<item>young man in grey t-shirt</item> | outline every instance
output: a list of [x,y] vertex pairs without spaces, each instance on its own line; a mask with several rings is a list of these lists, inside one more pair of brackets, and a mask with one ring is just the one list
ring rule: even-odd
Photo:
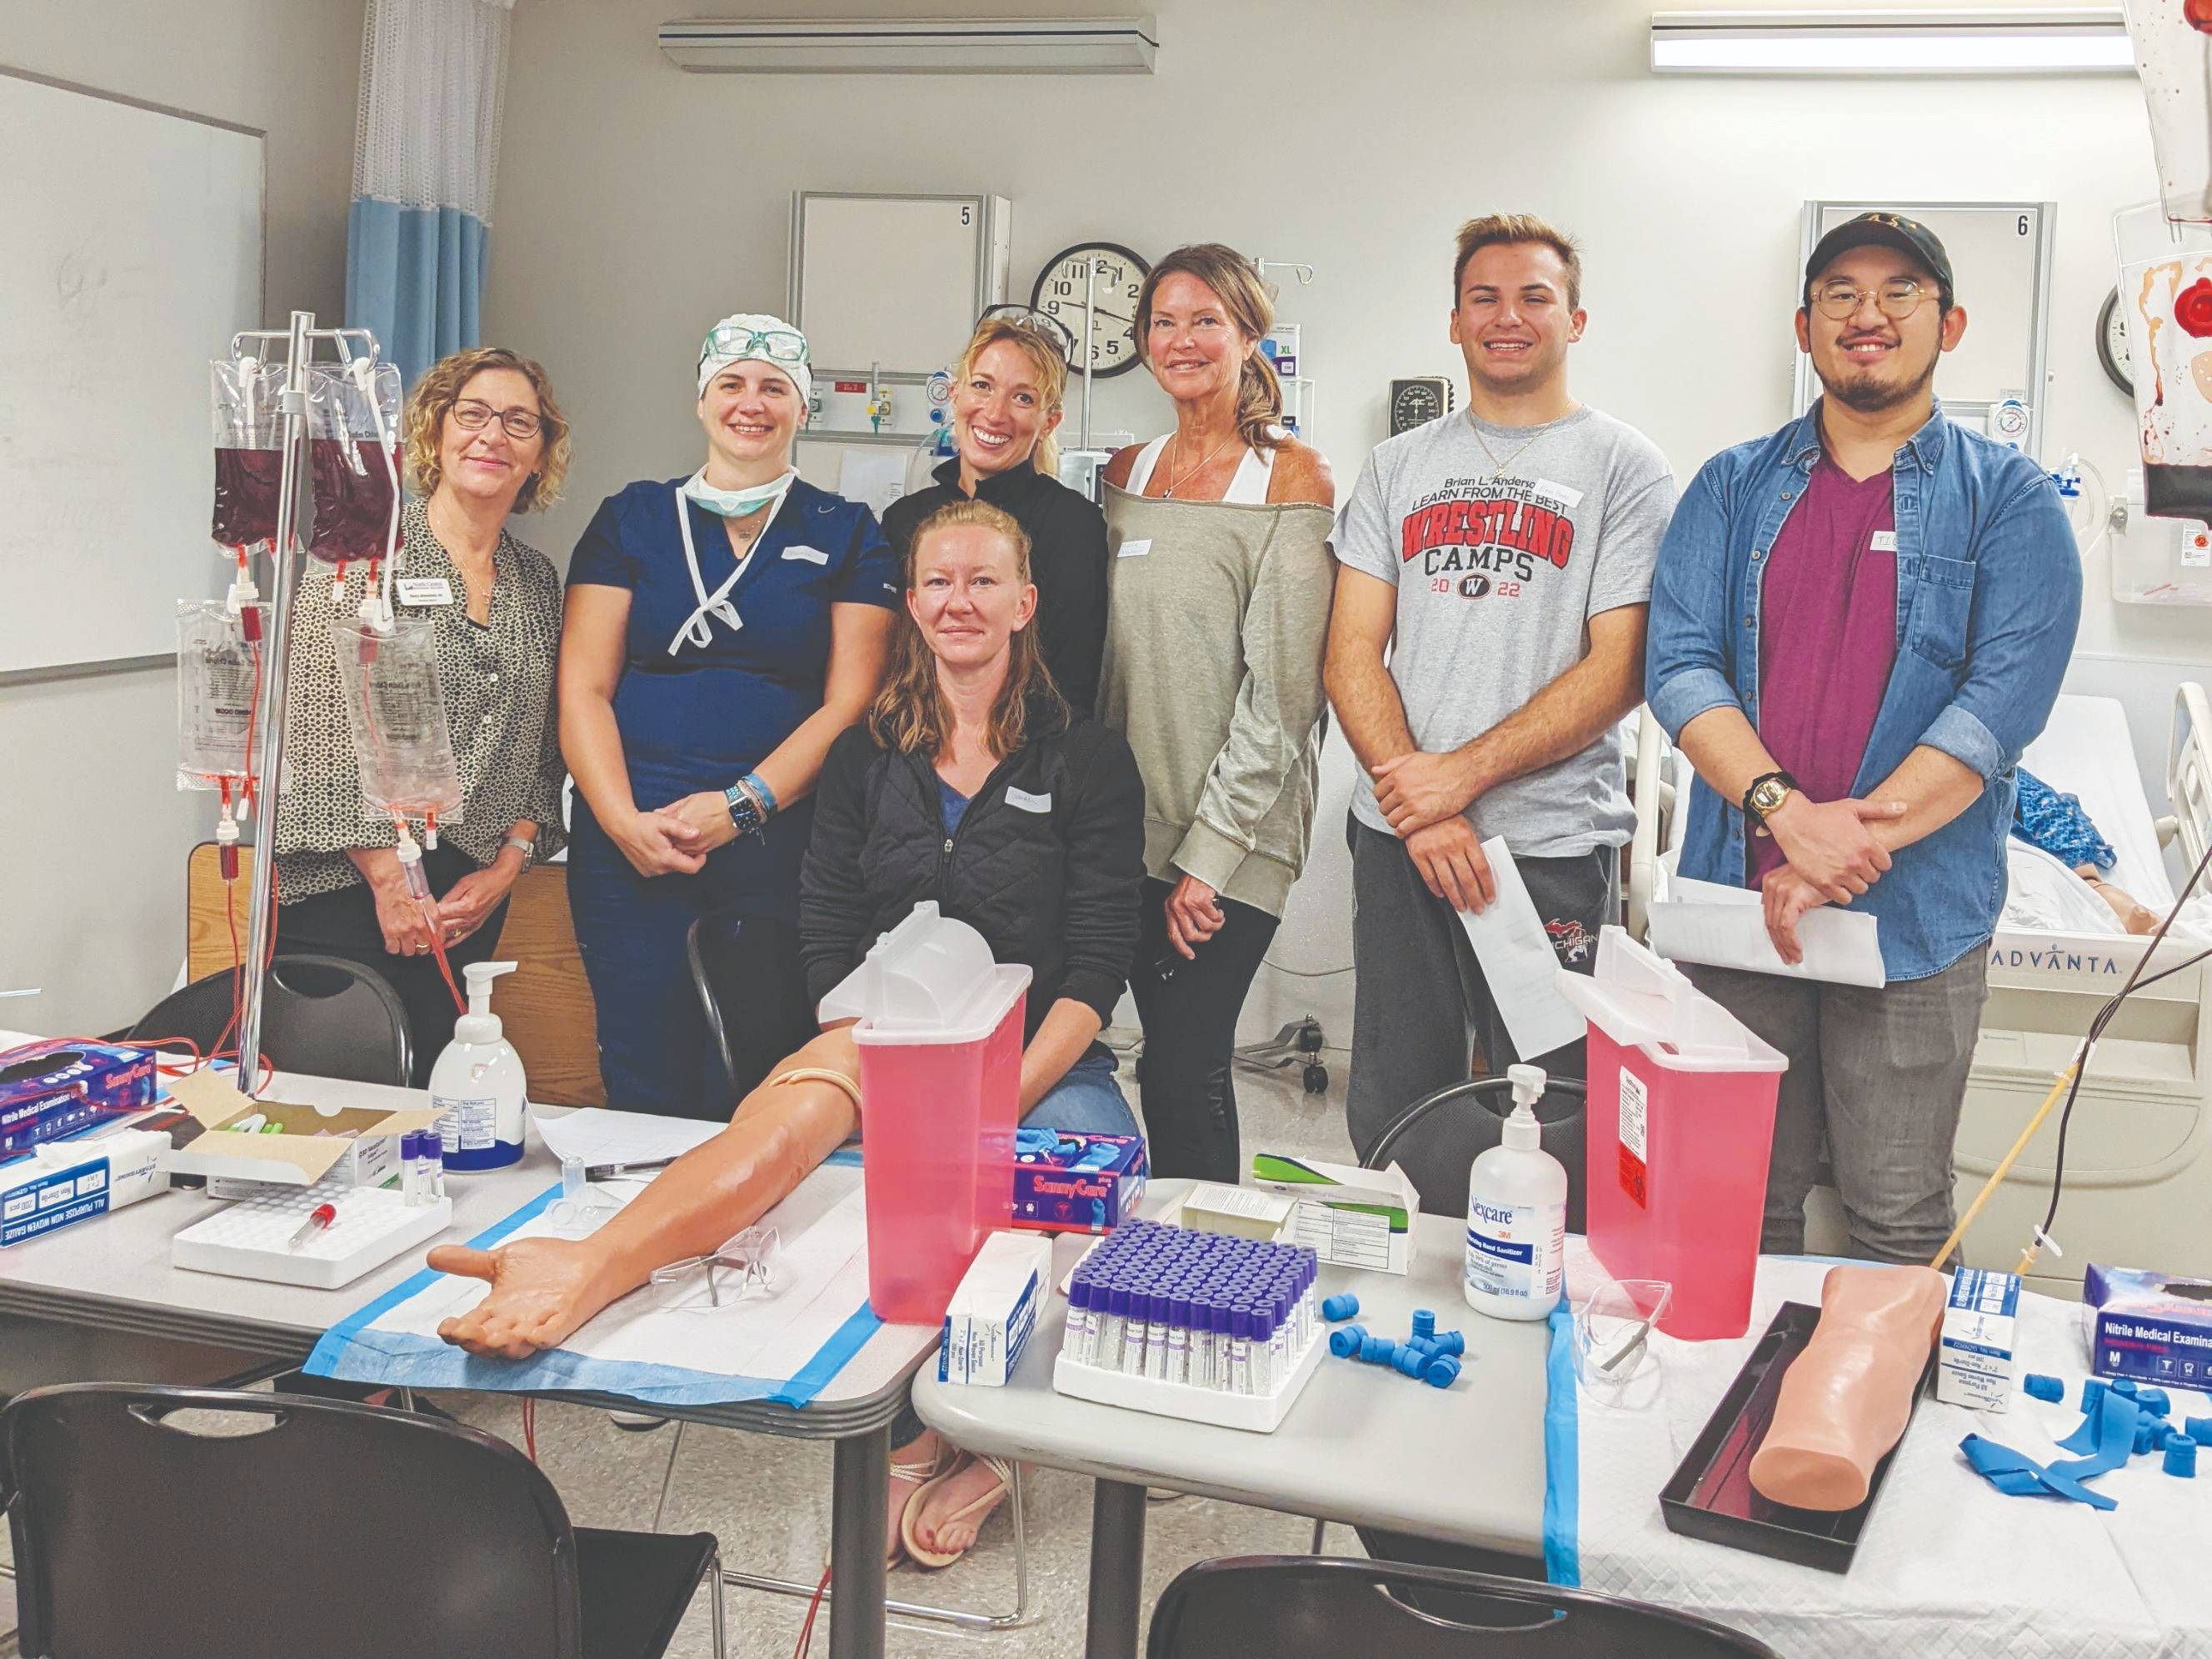
[[[1583,330],[1578,252],[1572,240],[1530,215],[1473,220],[1460,233],[1450,331],[1468,367],[1468,405],[1376,448],[1340,514],[1331,542],[1340,565],[1327,653],[1327,690],[1362,769],[1347,827],[1354,860],[1356,1005],[1347,1112],[1352,1141],[1363,1156],[1405,1109],[1432,1091],[1467,1079],[1475,1038],[1492,1073],[1522,1059],[1571,1078],[1584,1074],[1582,1043],[1537,1056],[1516,1053],[1455,910],[1478,911],[1496,896],[1481,841],[1503,836],[1563,965],[1589,971],[1612,883],[1614,853],[1633,825],[1616,725],[1638,702],[1652,566],[1676,498],[1673,474],[1657,447],[1634,428],[1575,401],[1567,390],[1566,355]],[[1465,1194],[1423,1194],[1454,1212]]]

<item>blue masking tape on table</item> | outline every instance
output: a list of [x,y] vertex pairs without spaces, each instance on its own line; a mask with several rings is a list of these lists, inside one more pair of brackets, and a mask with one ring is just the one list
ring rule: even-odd
[[[672,1364],[616,1360],[556,1349],[518,1360],[472,1356],[435,1338],[409,1331],[375,1328],[378,1322],[448,1277],[424,1269],[337,1323],[319,1340],[303,1370],[311,1375],[385,1386],[526,1393],[604,1393],[666,1406],[724,1404],[765,1401],[800,1409],[811,1401],[882,1326],[864,1297],[789,1376],[759,1376],[720,1373]],[[556,1184],[467,1243],[475,1249],[489,1249],[537,1218],[561,1193]],[[833,1166],[857,1166],[858,1157],[842,1151],[826,1161]]]

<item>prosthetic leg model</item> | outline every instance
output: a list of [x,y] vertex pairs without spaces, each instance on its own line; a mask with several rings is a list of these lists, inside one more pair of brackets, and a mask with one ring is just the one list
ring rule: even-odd
[[1748,1468],[1750,1484],[1763,1498],[1795,1507],[1825,1511],[1849,1510],[1866,1500],[1875,1468],[1904,1434],[1919,1382],[1938,1331],[1947,1296],[1946,1279],[1930,1267],[1838,1267],[1824,1279],[1821,1316],[1812,1339],[1784,1376],[1769,1431]]

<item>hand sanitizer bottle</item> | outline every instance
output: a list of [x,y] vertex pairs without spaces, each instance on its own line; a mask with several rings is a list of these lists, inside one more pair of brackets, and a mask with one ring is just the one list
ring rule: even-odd
[[514,962],[484,962],[465,967],[471,1011],[456,1022],[454,1037],[437,1060],[429,1081],[432,1109],[442,1114],[438,1124],[444,1169],[462,1171],[481,1170],[513,1164],[522,1156],[527,1084],[522,1063],[512,1046],[503,1039],[501,1020],[489,1011],[492,979],[515,969]]
[[1480,1154],[1471,1169],[1463,1292],[1470,1307],[1488,1316],[1508,1320],[1546,1319],[1560,1298],[1568,1178],[1559,1161],[1540,1150],[1540,1127],[1532,1108],[1546,1090],[1546,1073],[1537,1066],[1515,1065],[1508,1070],[1516,1106],[1502,1128],[1502,1144]]

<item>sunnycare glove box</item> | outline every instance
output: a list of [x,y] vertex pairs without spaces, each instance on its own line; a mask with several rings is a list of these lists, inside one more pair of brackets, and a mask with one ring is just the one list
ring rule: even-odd
[[0,1158],[19,1154],[44,1141],[82,1132],[102,1120],[142,1111],[152,1103],[157,1092],[155,1055],[150,1050],[132,1047],[52,1041],[32,1044],[10,1054],[0,1072]]

